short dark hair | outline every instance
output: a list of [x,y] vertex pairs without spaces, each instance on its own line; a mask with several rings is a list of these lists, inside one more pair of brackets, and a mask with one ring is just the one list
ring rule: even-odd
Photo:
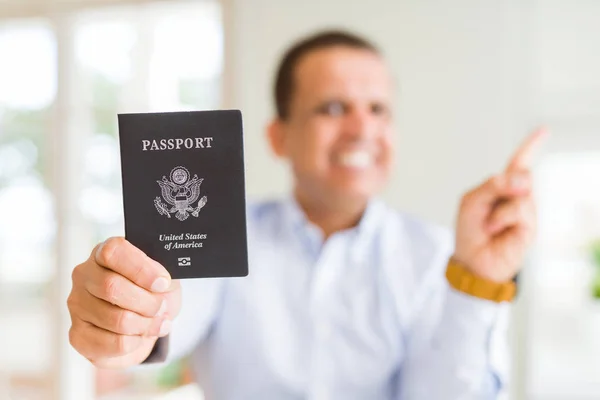
[[304,56],[314,51],[327,48],[341,46],[370,51],[379,55],[380,51],[374,44],[363,38],[355,34],[340,30],[330,30],[317,33],[300,40],[289,48],[284,54],[278,67],[274,86],[274,96],[277,115],[280,119],[284,120],[288,118],[290,106],[294,90],[294,78],[296,66]]

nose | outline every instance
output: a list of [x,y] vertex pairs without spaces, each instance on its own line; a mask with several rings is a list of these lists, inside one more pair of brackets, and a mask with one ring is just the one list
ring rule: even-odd
[[377,123],[376,118],[372,115],[367,107],[355,107],[350,108],[344,119],[343,133],[354,140],[367,140],[375,136],[377,132]]

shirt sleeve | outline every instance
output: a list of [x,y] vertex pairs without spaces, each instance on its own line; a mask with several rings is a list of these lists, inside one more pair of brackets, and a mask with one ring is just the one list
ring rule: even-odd
[[[498,303],[474,297],[451,288],[445,278],[445,267],[454,247],[454,239],[449,231],[435,229],[411,222],[406,224],[402,234],[405,238],[402,251],[398,256],[400,264],[406,266],[396,278],[399,282],[410,281],[410,291],[404,286],[397,286],[395,292],[404,300],[397,309],[401,315],[403,310],[411,309],[409,313],[402,316],[402,338],[404,353],[399,368],[396,393],[399,400],[486,400],[497,399],[505,387],[509,358],[506,329],[509,309],[509,303]],[[412,293],[408,296],[402,294],[403,289]]]
[[158,339],[152,351],[143,363],[146,364],[168,362],[181,358],[189,354],[206,338],[217,319],[220,311],[225,282],[222,278],[182,280],[182,304],[180,314],[174,319],[170,335],[166,337]]
[[[497,332],[500,328],[501,315],[505,312],[502,305],[470,296],[448,288],[442,295],[441,309],[438,314],[434,309],[423,312],[423,321],[417,321],[415,326],[408,339],[407,359],[402,368],[400,384],[400,399],[409,400],[496,399],[503,386],[506,363],[493,357],[506,340]],[[439,314],[437,323],[427,322],[428,316]]]

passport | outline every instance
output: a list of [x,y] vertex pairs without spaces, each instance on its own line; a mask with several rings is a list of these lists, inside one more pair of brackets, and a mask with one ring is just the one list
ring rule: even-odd
[[126,239],[166,268],[173,279],[247,276],[248,262],[242,116],[240,110],[219,110],[213,111],[119,114],[118,119],[125,228]]

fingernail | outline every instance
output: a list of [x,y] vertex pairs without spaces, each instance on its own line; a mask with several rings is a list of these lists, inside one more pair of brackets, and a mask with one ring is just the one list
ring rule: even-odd
[[161,293],[168,290],[170,284],[168,279],[163,277],[158,277],[154,282],[151,287],[151,291]]
[[160,328],[159,336],[161,337],[165,336],[169,334],[171,330],[172,324],[170,320],[165,320],[162,324]]
[[107,241],[103,241],[97,248],[95,255],[95,260],[98,260],[99,258],[99,256],[106,242]]
[[160,316],[161,316],[166,312],[167,308],[167,304],[166,300],[163,300],[160,307],[159,311],[155,314],[155,317]]

